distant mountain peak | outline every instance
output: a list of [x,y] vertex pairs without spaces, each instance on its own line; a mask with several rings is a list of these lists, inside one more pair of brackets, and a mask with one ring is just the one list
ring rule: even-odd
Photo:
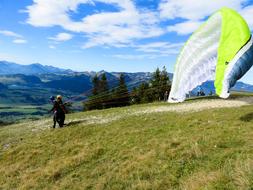
[[31,64],[29,65],[36,65],[43,66],[39,63],[33,63]]
[[11,62],[5,61],[0,61],[0,75],[20,74],[30,75],[43,74],[66,74],[73,73],[73,71],[69,69],[63,69],[51,66],[45,65],[43,65],[39,63],[35,63],[28,65],[23,65]]

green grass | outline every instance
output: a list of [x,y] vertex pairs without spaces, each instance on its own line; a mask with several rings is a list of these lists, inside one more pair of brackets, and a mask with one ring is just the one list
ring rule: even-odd
[[[51,125],[51,119],[29,122],[0,128],[0,189],[117,189],[230,189],[253,189],[253,106],[246,106],[238,108],[218,109],[213,109],[192,113],[172,113],[168,112],[136,115],[128,114],[141,109],[167,104],[156,103],[143,105],[73,114],[67,116],[68,127],[60,129],[49,129],[45,127]],[[117,120],[109,120],[118,116],[122,117]]]

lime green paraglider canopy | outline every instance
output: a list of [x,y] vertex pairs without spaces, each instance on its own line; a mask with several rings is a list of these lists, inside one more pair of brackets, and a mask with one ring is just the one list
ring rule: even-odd
[[229,89],[235,85],[236,81],[240,79],[251,67],[253,64],[253,40],[248,25],[239,13],[229,8],[222,8],[222,9],[213,14],[198,30],[194,32],[184,46],[178,58],[176,63],[172,86],[169,99],[169,102],[180,102],[184,101],[187,93],[208,80],[214,80],[214,83],[216,92],[220,97],[225,98],[229,97]]
[[231,62],[240,49],[248,42],[251,36],[251,34],[248,25],[244,19],[235,11],[227,8],[224,8],[219,11],[222,15],[222,26],[220,42],[218,52],[218,60],[216,68],[216,75],[215,82],[216,92],[219,96],[222,93],[222,89],[224,76],[226,68],[228,67],[228,63]]

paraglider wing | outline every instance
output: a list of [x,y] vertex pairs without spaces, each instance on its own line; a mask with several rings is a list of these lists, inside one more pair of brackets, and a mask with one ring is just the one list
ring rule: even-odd
[[223,8],[211,16],[188,40],[182,50],[178,58],[176,63],[172,87],[168,101],[173,103],[184,101],[187,93],[208,80],[214,80],[216,92],[220,97],[225,98],[229,96],[229,90],[235,83],[239,79],[249,70],[253,62],[253,54],[252,41],[250,37],[250,31],[246,22],[237,12],[227,8]]
[[186,43],[181,52],[178,58],[175,68],[171,92],[169,98],[169,102],[180,102],[184,101],[187,93],[199,85],[208,80],[215,80],[215,71],[218,53],[218,49],[221,32],[222,18],[220,14],[215,14],[209,18],[207,22],[202,25],[189,39]]
[[[225,98],[229,98],[229,89],[235,85],[236,81],[240,79],[251,67],[253,63],[249,56],[245,56],[250,54],[252,43],[250,31],[248,26],[245,20],[235,11],[227,8],[224,8],[219,11],[222,16],[223,20],[222,25],[222,30],[218,52],[218,57],[216,69],[215,86],[216,92],[220,97]],[[241,58],[245,59],[243,62]]]

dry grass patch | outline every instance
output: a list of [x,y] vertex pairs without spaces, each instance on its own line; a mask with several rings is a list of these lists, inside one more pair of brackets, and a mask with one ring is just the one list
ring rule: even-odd
[[[211,189],[210,186],[216,181],[222,177],[222,173],[218,171],[208,172],[204,171],[200,171],[196,173],[195,173],[189,177],[180,181],[182,181],[180,185],[180,189],[185,190],[195,190],[206,189]],[[209,185],[209,188],[208,187]]]

